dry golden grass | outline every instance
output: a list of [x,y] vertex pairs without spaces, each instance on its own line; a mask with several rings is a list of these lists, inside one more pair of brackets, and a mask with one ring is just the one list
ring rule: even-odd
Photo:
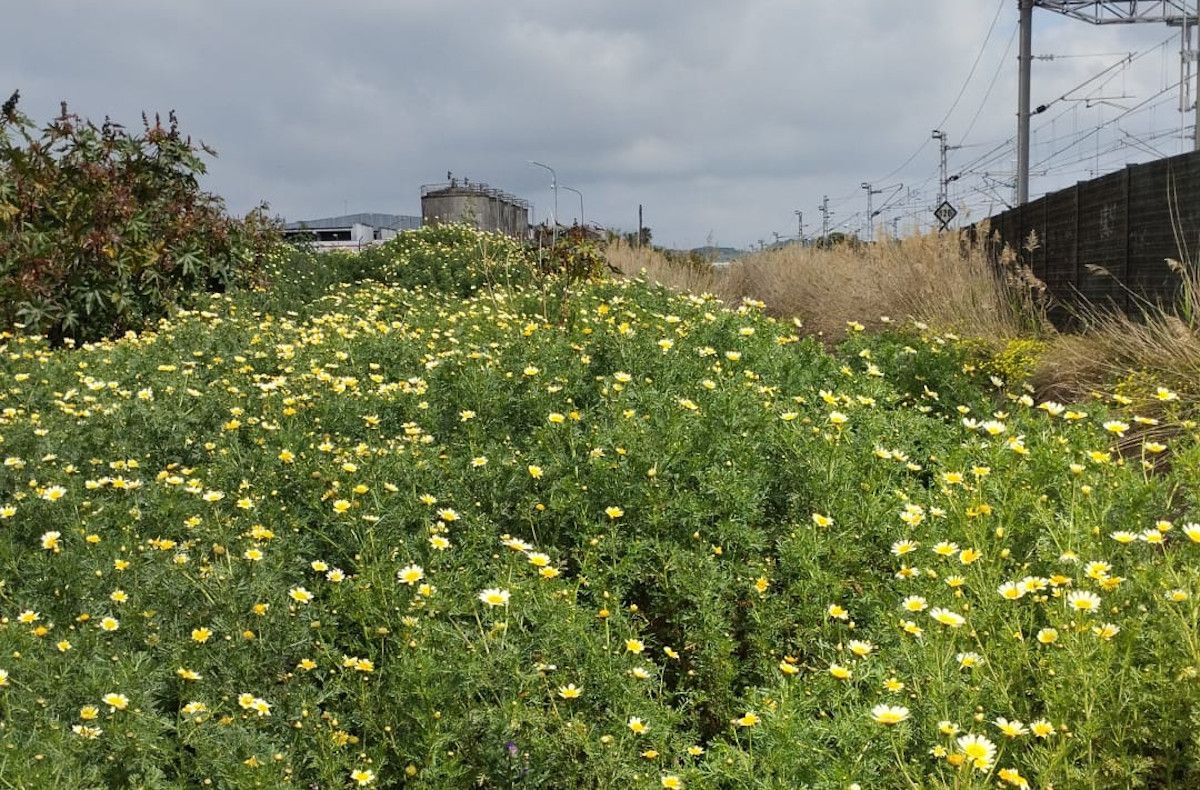
[[696,293],[717,293],[717,285],[721,275],[716,269],[685,265],[670,261],[662,252],[650,247],[634,247],[619,239],[605,247],[605,255],[609,263],[627,277],[643,277],[649,282],[661,285],[672,290]]
[[838,245],[828,249],[787,247],[754,255],[730,267],[724,292],[761,299],[779,314],[799,316],[811,330],[830,336],[840,335],[851,320],[870,326],[879,323],[883,317],[916,319],[981,337],[1011,337],[1027,330],[1014,290],[996,275],[981,250],[965,248],[956,233],[913,237],[861,246]]
[[841,336],[852,320],[873,327],[887,320],[913,319],[980,337],[1005,338],[1046,329],[1026,281],[1022,282],[1018,268],[1010,267],[1011,277],[998,277],[981,250],[967,246],[957,234],[934,234],[859,246],[839,245],[828,248],[791,246],[749,255],[728,266],[709,270],[672,263],[659,253],[620,246],[609,250],[609,260],[623,272],[632,276],[643,272],[647,279],[675,289],[714,292],[731,303],[746,298],[761,300],[774,315],[800,318],[808,331],[832,340]]

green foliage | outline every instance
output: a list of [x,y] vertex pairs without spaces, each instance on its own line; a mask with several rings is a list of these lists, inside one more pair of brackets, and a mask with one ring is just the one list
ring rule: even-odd
[[301,308],[324,294],[334,285],[373,281],[406,288],[428,288],[462,297],[483,293],[508,293],[534,284],[543,289],[543,294],[569,312],[565,291],[574,283],[598,278],[607,271],[604,258],[597,245],[583,233],[566,232],[553,247],[526,244],[499,232],[481,232],[467,224],[439,224],[401,233],[387,243],[359,251],[315,251],[307,245],[294,246],[269,257],[263,274],[271,286],[257,303],[278,310]]
[[[539,273],[517,244],[460,229],[427,229],[364,257],[299,254],[270,260],[276,290],[219,295],[142,333],[68,352],[31,337],[0,336],[0,670],[0,752],[44,757],[0,762],[0,779],[14,786],[240,786],[595,787],[786,787],[1019,788],[1013,769],[1036,787],[1195,787],[1200,546],[1200,513],[1193,491],[1200,439],[1174,399],[1160,401],[1175,463],[1159,471],[1114,451],[1134,413],[1110,400],[1039,409],[1015,381],[998,386],[968,343],[914,324],[881,335],[855,331],[832,353],[748,303],[738,307],[629,283]],[[958,737],[985,736],[997,751],[987,765],[968,763]],[[897,724],[878,723],[872,710],[885,703],[905,709]],[[1080,591],[1100,597],[1094,612],[1069,603]],[[1025,734],[1003,735],[999,719],[1023,721]],[[546,308],[559,290],[566,317]]]
[[643,226],[639,231],[633,231],[623,234],[623,238],[627,244],[633,247],[648,247],[652,245],[652,241],[653,233],[651,228],[647,226]]
[[0,113],[0,323],[59,339],[92,340],[143,328],[197,292],[216,291],[251,282],[262,258],[278,241],[278,232],[261,207],[239,221],[225,216],[221,200],[200,190],[197,177],[206,171],[200,154],[214,152],[183,135],[172,113],[165,124],[143,120],[144,132],[135,135],[107,119],[100,127],[63,109],[40,133],[16,108],[16,93]]
[[601,277],[607,270],[606,261],[596,240],[583,228],[568,229],[558,240],[556,245],[543,248],[538,246],[530,247],[529,252],[537,262],[538,268],[544,275],[554,275],[569,283]]
[[847,233],[840,231],[832,231],[827,236],[819,237],[814,242],[815,246],[822,248],[832,248],[840,246],[846,246],[856,249],[862,247],[864,242],[854,233]]
[[977,367],[1000,380],[1016,385],[1024,384],[1033,378],[1048,347],[1047,341],[1028,337],[1008,338],[1004,339],[969,337],[955,340],[955,344],[966,365]]
[[425,287],[461,297],[468,297],[486,286],[513,287],[531,282],[535,270],[522,245],[511,237],[497,232],[480,232],[467,225],[451,224],[432,226],[402,233],[385,244],[362,253],[367,276],[388,283],[408,288]]
[[1006,341],[1003,347],[989,359],[986,367],[1004,380],[1014,382],[1024,382],[1030,379],[1038,366],[1041,356],[1046,349],[1046,342],[1030,338],[1017,338]]

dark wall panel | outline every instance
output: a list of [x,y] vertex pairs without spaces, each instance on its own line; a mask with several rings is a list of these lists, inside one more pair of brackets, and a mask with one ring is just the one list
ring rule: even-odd
[[[1178,293],[1180,277],[1171,271],[1166,259],[1200,259],[1200,151],[1138,165],[1062,190],[988,219],[992,239],[998,241],[989,248],[997,255],[1004,244],[1012,248],[1065,309],[1055,311],[1059,316],[1070,312],[1069,305],[1085,300],[1094,304],[1109,304],[1136,316],[1147,303],[1172,303]],[[1038,247],[1030,253],[1025,247],[1031,231],[1037,233]]]

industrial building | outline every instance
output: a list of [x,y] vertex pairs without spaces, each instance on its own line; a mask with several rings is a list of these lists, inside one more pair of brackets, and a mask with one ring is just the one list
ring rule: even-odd
[[291,222],[284,224],[284,238],[291,240],[310,240],[317,249],[358,249],[383,243],[403,231],[418,229],[421,225],[421,217],[376,213],[358,213],[335,217]]
[[527,238],[529,231],[530,204],[526,201],[481,182],[472,183],[467,179],[459,180],[452,177],[448,183],[426,185],[421,188],[422,225],[433,225],[445,223],[468,223],[482,230],[497,231],[519,238]]

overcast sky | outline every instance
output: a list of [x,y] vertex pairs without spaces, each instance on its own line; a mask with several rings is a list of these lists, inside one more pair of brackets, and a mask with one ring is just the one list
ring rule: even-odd
[[[309,219],[356,211],[420,214],[419,187],[443,180],[447,171],[505,189],[533,202],[537,220],[549,217],[553,203],[548,173],[526,164],[534,159],[556,167],[559,183],[584,193],[586,221],[631,230],[641,202],[656,242],[681,248],[715,243],[742,247],[798,231],[794,209],[803,211],[806,233],[819,232],[821,196],[829,194],[834,226],[857,230],[865,212],[864,180],[893,188],[873,198],[884,222],[926,220],[937,196],[938,151],[929,134],[942,120],[952,146],[953,201],[978,216],[1011,200],[1012,152],[1004,143],[1015,133],[1017,0],[341,0],[6,0],[0,37],[0,94],[20,88],[24,112],[44,123],[64,99],[85,116],[137,125],[141,111],[177,110],[184,128],[218,150],[205,185],[241,213],[263,199],[287,219]],[[1096,27],[1039,10],[1035,14],[1033,53],[1058,57],[1034,62],[1033,104],[1049,103],[1131,52],[1145,54],[1053,104],[1036,119],[1034,195],[1124,165],[1182,151],[1177,95],[1165,89],[1179,81],[1178,33],[1158,24]],[[577,195],[559,190],[558,218],[568,224],[580,214]]]

